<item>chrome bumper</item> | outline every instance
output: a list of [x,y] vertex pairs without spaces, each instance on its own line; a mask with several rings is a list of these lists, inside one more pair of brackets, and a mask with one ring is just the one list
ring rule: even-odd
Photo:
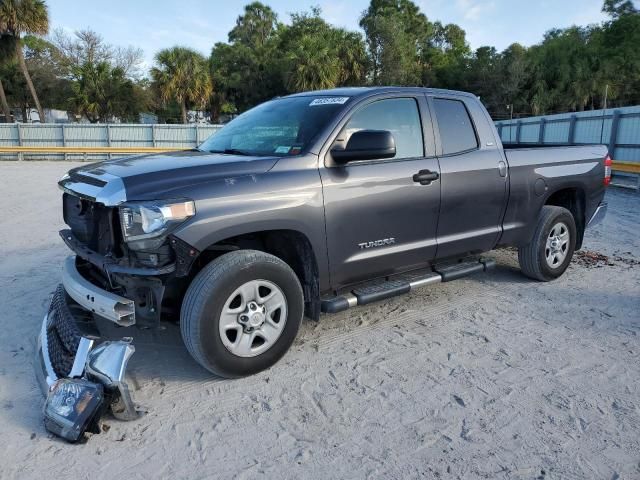
[[[96,305],[108,305],[105,299],[116,298],[122,303],[120,299],[127,300],[93,286],[83,279],[79,280],[80,275],[75,267],[75,262],[70,262],[68,258],[63,273],[64,285],[59,285],[53,296],[47,313],[44,317],[36,342],[35,360],[34,364],[36,377],[42,393],[46,396],[56,382],[63,378],[82,378],[102,384],[114,400],[110,406],[115,417],[122,420],[132,420],[139,416],[133,402],[125,378],[126,365],[135,350],[130,338],[114,341],[102,341],[96,336],[83,334],[78,322],[83,325],[82,330],[86,330],[85,324],[91,322],[89,311],[101,316],[106,316]],[[70,306],[68,295],[81,305],[91,305],[86,314],[78,312],[78,305]],[[82,303],[75,299],[82,288],[86,288],[87,296]],[[71,292],[65,285],[71,285]]]
[[78,271],[75,264],[75,256],[70,256],[64,261],[62,282],[67,293],[79,304],[86,309],[118,324],[125,327],[135,324],[135,305],[133,301],[106,291],[94,285],[85,279]]
[[601,202],[596,209],[594,213],[586,226],[590,227],[602,222],[607,212],[608,206],[607,202]]

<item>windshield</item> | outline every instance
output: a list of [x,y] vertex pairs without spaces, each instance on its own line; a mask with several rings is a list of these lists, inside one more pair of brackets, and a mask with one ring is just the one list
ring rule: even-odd
[[242,114],[210,137],[200,145],[199,150],[222,153],[264,156],[278,156],[297,155],[306,149],[337,111],[341,109],[350,97],[321,97],[305,96],[277,99],[264,103]]

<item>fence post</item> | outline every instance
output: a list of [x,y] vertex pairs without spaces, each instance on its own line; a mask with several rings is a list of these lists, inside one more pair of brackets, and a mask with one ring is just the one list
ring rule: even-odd
[[199,143],[199,125],[197,122],[195,125],[195,147],[197,147]]
[[575,131],[577,119],[577,116],[574,114],[570,115],[569,128],[567,143],[571,145],[575,143]]
[[[25,146],[23,145],[22,134],[21,125],[18,121],[18,123],[16,123],[17,128],[18,140],[18,146]],[[17,157],[19,161],[23,161],[23,153],[19,152]]]
[[155,147],[157,146],[156,141],[156,128],[155,124],[153,124],[151,125],[152,131],[152,146]]
[[[66,147],[66,131],[65,124],[63,124],[61,125],[62,131],[62,146],[65,147]],[[66,151],[63,155],[64,162],[65,161],[67,161],[67,155]]]
[[521,127],[522,123],[519,119],[516,123],[516,143],[520,143],[521,131]]
[[[111,147],[111,133],[110,124],[107,123],[106,125],[107,141],[107,146],[110,147]],[[108,159],[111,160],[111,153],[108,153]]]
[[546,119],[545,118],[541,118],[540,121],[539,128],[538,143],[543,145],[544,141],[545,127],[546,123]]
[[609,145],[608,143],[609,156],[613,159],[615,158],[614,154],[615,154],[616,143],[617,139],[618,128],[620,120],[620,115],[621,115],[619,110],[614,110],[613,114],[610,134]]

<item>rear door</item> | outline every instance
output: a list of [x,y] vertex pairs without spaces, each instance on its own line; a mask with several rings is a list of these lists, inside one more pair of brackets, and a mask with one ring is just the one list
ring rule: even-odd
[[[323,186],[328,250],[331,273],[331,283],[334,288],[424,265],[434,258],[436,250],[436,230],[440,204],[440,186],[438,180],[423,185],[412,177],[425,169],[439,174],[438,160],[435,156],[433,131],[424,95],[402,95],[368,100],[356,106],[339,126],[328,147],[320,172]],[[346,143],[352,133],[361,129],[388,130],[393,134],[397,152],[393,159],[358,161],[339,166],[332,162],[330,148],[338,142]]]
[[437,237],[437,258],[443,258],[491,250],[495,246],[502,229],[501,224],[507,197],[507,166],[490,129],[488,116],[477,100],[469,96],[441,95],[427,95],[433,113],[441,177],[441,213],[439,219]]

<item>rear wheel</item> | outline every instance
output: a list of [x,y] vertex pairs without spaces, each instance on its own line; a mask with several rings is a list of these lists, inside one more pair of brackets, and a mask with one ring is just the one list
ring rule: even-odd
[[298,278],[290,267],[277,257],[259,251],[243,250],[226,254],[212,261],[196,277],[186,292],[181,313],[181,331],[186,347],[196,361],[211,372],[224,377],[238,377],[254,374],[273,365],[285,354],[296,336],[303,314],[304,307],[302,290]]
[[530,243],[518,249],[518,257],[522,272],[528,277],[542,281],[550,281],[562,275],[569,265],[574,252],[576,240],[576,228],[574,219],[571,213],[566,208],[555,206],[544,206],[541,211],[534,234]]

